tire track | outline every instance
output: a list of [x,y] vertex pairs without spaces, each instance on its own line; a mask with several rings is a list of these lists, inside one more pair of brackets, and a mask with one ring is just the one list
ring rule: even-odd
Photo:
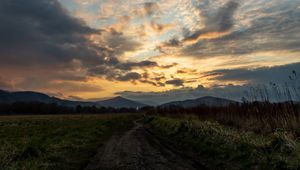
[[134,127],[122,135],[114,135],[104,146],[100,148],[97,154],[94,159],[90,162],[86,168],[86,170],[114,170],[118,169],[125,170],[186,170],[207,169],[202,166],[198,164],[193,160],[163,145],[152,135],[146,130],[144,128],[142,124],[136,121]]

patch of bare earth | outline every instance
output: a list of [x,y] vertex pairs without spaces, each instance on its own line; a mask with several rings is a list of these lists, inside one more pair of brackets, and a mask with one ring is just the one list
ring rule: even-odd
[[116,169],[129,170],[193,170],[206,169],[194,160],[179,153],[163,145],[152,135],[139,123],[135,123],[135,127],[131,129],[124,134],[120,135],[114,135],[103,147],[99,148],[99,151],[93,160],[89,164],[86,168],[86,170],[112,170]]

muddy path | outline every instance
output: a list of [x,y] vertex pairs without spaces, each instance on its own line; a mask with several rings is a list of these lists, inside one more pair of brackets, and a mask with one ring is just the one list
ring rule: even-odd
[[135,126],[124,134],[117,134],[110,138],[103,147],[99,148],[98,152],[94,159],[90,162],[86,168],[86,170],[113,170],[117,169],[126,170],[193,170],[206,169],[198,162],[192,158],[180,153],[175,150],[165,146],[157,139],[143,127],[143,125],[136,120]]

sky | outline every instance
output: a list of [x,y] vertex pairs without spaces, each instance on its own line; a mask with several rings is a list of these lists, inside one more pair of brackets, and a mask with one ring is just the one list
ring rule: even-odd
[[43,92],[56,97],[75,100],[95,100],[119,95],[148,103],[158,104],[174,100],[194,98],[209,95],[224,97],[239,100],[251,86],[269,84],[270,82],[283,83],[291,80],[290,75],[297,77],[295,73],[300,72],[300,0],[151,0],[0,0],[0,89],[13,91],[26,90]]

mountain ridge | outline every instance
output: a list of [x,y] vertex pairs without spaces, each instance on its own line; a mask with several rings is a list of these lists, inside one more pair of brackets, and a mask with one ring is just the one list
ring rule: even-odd
[[132,100],[119,96],[118,96],[110,99],[108,99],[94,102],[99,106],[110,107],[121,108],[125,106],[133,108],[140,108],[148,105],[141,103],[137,101]]
[[75,101],[57,98],[43,93],[31,91],[19,91],[13,92],[2,90],[0,90],[0,103],[4,103],[25,102],[32,102],[53,103],[57,103],[55,104],[71,107],[75,107],[79,105],[84,106],[108,107],[123,108],[121,107],[128,108],[140,108],[148,105],[142,103],[124,98],[120,96],[115,97],[110,99],[102,100],[93,102],[89,101]]
[[170,102],[160,105],[162,107],[166,107],[174,105],[175,106],[179,106],[187,108],[190,107],[194,107],[202,105],[211,106],[227,106],[230,104],[234,104],[239,102],[233,100],[222,98],[210,96],[205,96],[203,97],[198,98],[194,99],[191,99],[179,101],[174,101]]

